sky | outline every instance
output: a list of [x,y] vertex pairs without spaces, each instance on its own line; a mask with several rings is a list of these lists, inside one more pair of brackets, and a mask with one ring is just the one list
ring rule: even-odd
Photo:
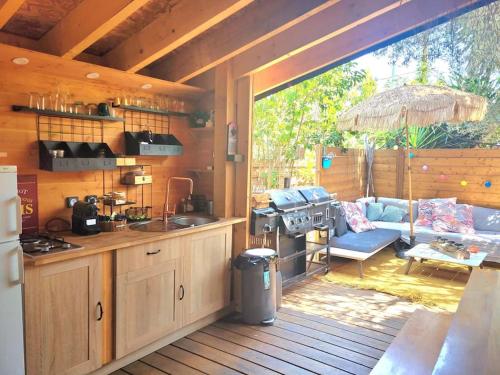
[[[387,56],[376,55],[373,53],[369,53],[353,61],[357,62],[359,67],[371,72],[373,77],[377,83],[377,91],[380,92],[385,90],[392,77],[392,66]],[[414,79],[416,75],[417,65],[416,63],[412,61],[405,67],[402,63],[396,64],[395,71],[395,77],[405,81]],[[442,76],[446,77],[449,72],[446,62],[442,60],[437,60],[431,67],[431,82],[435,81],[438,77]]]

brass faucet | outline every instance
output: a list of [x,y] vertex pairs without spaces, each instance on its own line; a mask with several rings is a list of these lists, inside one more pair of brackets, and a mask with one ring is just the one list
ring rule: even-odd
[[190,186],[190,196],[192,195],[193,191],[193,181],[191,178],[181,177],[170,177],[168,180],[164,204],[163,207],[163,220],[166,224],[169,214],[170,216],[175,215],[175,205],[173,210],[169,210],[169,202],[170,190],[171,182],[176,181],[185,181],[189,182]]

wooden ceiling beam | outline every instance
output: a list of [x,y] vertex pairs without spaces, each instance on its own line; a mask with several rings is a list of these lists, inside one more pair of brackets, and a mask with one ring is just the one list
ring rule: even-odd
[[344,0],[302,22],[240,54],[233,59],[233,73],[236,78],[258,71],[331,38],[341,34],[357,26],[398,7],[407,0]]
[[349,31],[328,40],[256,73],[254,77],[254,93],[257,95],[292,81],[328,65],[348,58],[374,46],[423,26],[428,25],[436,20],[481,2],[480,0],[413,0],[397,8],[392,10],[363,24],[356,27]]
[[98,40],[108,33],[141,7],[151,0],[114,0],[110,1],[94,0],[84,0],[56,25],[39,40],[40,48],[49,53],[65,58],[70,59],[74,58]]
[[199,0],[197,1],[182,1],[178,4],[174,5],[170,12],[162,14],[154,21],[139,32],[126,40],[105,55],[105,60],[108,66],[129,72],[136,72],[150,64],[209,29],[240,10],[252,2],[254,0]]
[[185,47],[181,49],[152,65],[152,71],[154,76],[178,82],[184,82],[206,71],[244,51],[302,21],[322,10],[336,3],[341,0],[267,0],[255,2],[247,7],[242,13],[241,17],[236,16],[225,23],[223,27],[208,31]]
[[[103,66],[75,60],[66,59],[50,54],[44,53],[0,43],[0,72],[14,69],[14,74],[23,74],[23,71],[28,70],[35,73],[51,75],[78,81],[86,85],[90,85],[96,83],[112,87],[134,90],[140,93],[144,84],[151,84],[151,88],[146,91],[150,94],[166,94],[189,99],[198,99],[207,92],[202,89],[188,85],[161,80],[137,74],[129,73]],[[29,64],[25,65],[14,65],[11,60],[16,57],[25,57],[29,59]],[[85,76],[91,72],[97,72],[100,76],[98,79],[90,80]]]
[[0,0],[0,29],[7,24],[7,23],[17,11],[21,6],[24,2],[24,0]]

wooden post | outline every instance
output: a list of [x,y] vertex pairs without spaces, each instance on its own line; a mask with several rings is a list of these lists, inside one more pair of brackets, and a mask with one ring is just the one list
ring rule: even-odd
[[214,108],[215,112],[214,147],[214,213],[216,217],[226,218],[234,216],[234,188],[235,176],[234,165],[232,162],[228,162],[226,157],[227,151],[227,124],[235,120],[234,115],[235,110],[234,93],[234,82],[230,63],[225,63],[216,67],[215,72]]
[[404,196],[404,190],[405,168],[405,152],[403,149],[399,148],[397,151],[396,160],[396,186],[395,197],[398,198],[402,199]]
[[234,212],[236,217],[244,217],[248,220],[235,226],[233,248],[235,257],[243,250],[249,248],[249,229],[251,198],[251,177],[252,155],[252,132],[254,95],[253,97],[253,77],[243,77],[236,82],[236,122],[238,126],[238,154],[243,155],[243,161],[235,164],[235,193]]

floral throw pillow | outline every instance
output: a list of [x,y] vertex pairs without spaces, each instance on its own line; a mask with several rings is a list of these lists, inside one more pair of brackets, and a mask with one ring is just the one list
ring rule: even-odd
[[455,221],[455,226],[453,229],[454,232],[465,234],[474,234],[475,232],[474,228],[473,213],[473,206],[466,204],[460,204],[456,206]]
[[456,204],[450,201],[441,201],[433,203],[432,216],[432,230],[439,232],[454,232],[456,227]]
[[435,199],[419,199],[418,204],[418,217],[416,221],[415,220],[415,225],[420,226],[428,227],[432,227],[433,221],[433,212],[434,204],[444,202],[448,202],[456,204],[456,198],[437,198]]
[[346,218],[347,222],[352,230],[357,233],[363,232],[375,229],[375,226],[369,222],[369,220],[364,216],[362,211],[360,205],[352,202],[341,202],[346,214]]

